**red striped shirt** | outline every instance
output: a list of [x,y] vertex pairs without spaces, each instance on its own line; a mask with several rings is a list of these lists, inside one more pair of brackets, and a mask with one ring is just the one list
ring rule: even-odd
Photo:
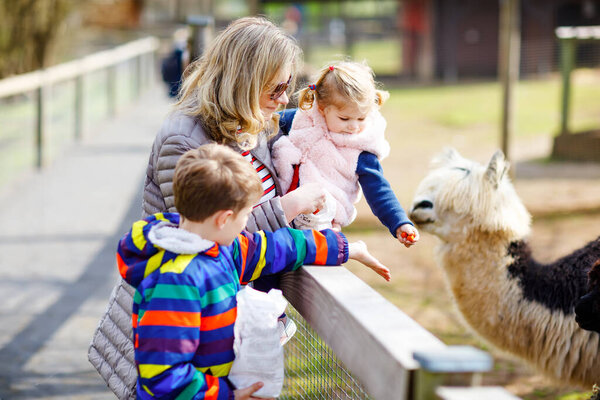
[[275,184],[274,179],[271,174],[268,170],[263,163],[258,160],[248,151],[244,151],[240,153],[246,160],[252,164],[260,178],[262,182],[263,191],[263,195],[255,207],[267,201],[272,198],[276,197]]

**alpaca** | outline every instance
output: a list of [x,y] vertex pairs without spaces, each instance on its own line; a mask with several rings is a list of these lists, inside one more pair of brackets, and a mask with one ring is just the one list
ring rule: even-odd
[[431,171],[419,185],[410,214],[411,219],[423,231],[433,234],[441,239],[435,252],[457,306],[466,323],[487,342],[500,349],[519,357],[548,376],[566,384],[588,387],[600,380],[600,334],[580,329],[575,320],[574,307],[579,298],[587,292],[587,274],[594,262],[600,258],[600,238],[551,264],[544,265],[534,261],[526,238],[530,232],[530,215],[517,195],[506,174],[508,166],[501,151],[495,153],[486,167],[463,158],[454,149],[448,149],[433,160]]

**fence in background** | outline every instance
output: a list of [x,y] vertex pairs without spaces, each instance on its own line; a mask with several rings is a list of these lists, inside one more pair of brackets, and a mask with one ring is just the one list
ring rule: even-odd
[[2,161],[0,170],[6,171],[0,177],[0,184],[13,176],[20,170],[27,169],[33,166],[40,168],[56,155],[60,146],[66,142],[81,138],[87,125],[99,114],[113,116],[122,104],[137,97],[154,81],[155,55],[159,46],[158,38],[148,37],[49,68],[0,80],[0,153]]
[[[338,268],[305,267],[295,272],[285,275],[282,281],[283,292],[294,308],[290,314],[291,318],[300,321],[298,333],[286,346],[286,381],[281,399],[345,399],[410,400],[471,398],[485,398],[489,400],[517,399],[501,388],[478,388],[482,373],[492,368],[492,357],[482,351],[467,346],[447,346],[346,269]],[[443,386],[448,384],[461,386],[448,388]]]

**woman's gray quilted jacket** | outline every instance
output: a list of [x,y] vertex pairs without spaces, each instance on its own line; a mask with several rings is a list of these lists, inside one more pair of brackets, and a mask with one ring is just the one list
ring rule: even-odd
[[[137,372],[135,366],[131,319],[133,296],[136,290],[121,279],[113,290],[105,313],[99,323],[88,351],[88,358],[119,399],[135,399]],[[172,180],[176,163],[179,157],[188,150],[211,142],[198,119],[176,112],[165,120],[154,142],[147,169],[144,187],[142,210],[143,217],[159,212],[175,212]],[[272,231],[288,225],[278,196],[253,209],[246,228],[250,231],[263,230]],[[262,162],[275,178],[277,195],[282,194],[270,156],[271,145],[275,139],[268,141],[261,137],[257,146],[251,152],[255,158]]]

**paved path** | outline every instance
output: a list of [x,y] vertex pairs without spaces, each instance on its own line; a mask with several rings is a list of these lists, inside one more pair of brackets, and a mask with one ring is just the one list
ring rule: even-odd
[[118,239],[140,215],[142,182],[152,141],[168,108],[168,100],[160,87],[149,91],[140,102],[122,111],[116,118],[93,126],[81,143],[67,149],[64,156],[45,170],[30,175],[0,192],[0,218],[3,222],[0,241],[0,399],[115,399],[87,359],[87,348],[117,276],[114,260],[114,252]]

